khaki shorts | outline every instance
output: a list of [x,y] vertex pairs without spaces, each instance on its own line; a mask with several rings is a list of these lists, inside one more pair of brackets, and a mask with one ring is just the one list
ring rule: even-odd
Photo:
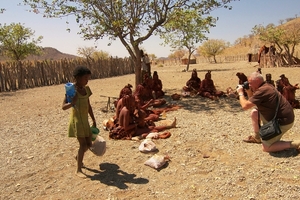
[[[293,121],[293,123],[286,125],[280,125],[280,128],[282,132],[281,134],[269,140],[262,140],[262,143],[266,145],[266,146],[270,146],[274,143],[278,141],[280,141],[281,137],[290,129],[291,129],[294,123]],[[263,122],[264,125],[267,121],[264,119],[262,115],[260,115],[260,117]]]

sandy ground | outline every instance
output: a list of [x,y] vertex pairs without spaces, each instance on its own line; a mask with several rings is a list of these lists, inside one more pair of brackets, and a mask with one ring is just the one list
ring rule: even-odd
[[[225,98],[218,101],[213,101],[199,97],[181,99],[177,102],[171,101],[170,94],[180,93],[182,87],[190,77],[191,72],[181,72],[186,66],[165,66],[159,68],[154,66],[163,82],[168,104],[175,103],[181,105],[181,109],[167,113],[167,119],[178,118],[177,128],[171,129],[172,136],[167,139],[154,140],[160,155],[169,155],[171,160],[161,170],[155,170],[143,163],[153,155],[139,152],[138,148],[141,141],[123,141],[109,140],[107,131],[102,130],[100,134],[107,141],[107,150],[104,156],[98,157],[91,152],[87,152],[84,159],[86,178],[80,178],[75,175],[76,163],[74,157],[77,153],[78,145],[76,139],[67,137],[67,127],[70,111],[62,111],[61,106],[64,95],[64,85],[45,87],[6,93],[0,93],[0,108],[1,112],[0,129],[1,136],[0,155],[0,187],[1,191],[0,199],[136,199],[277,199],[300,199],[300,158],[296,151],[290,150],[271,154],[262,152],[260,145],[243,143],[242,139],[252,133],[249,115],[250,111],[243,111],[236,99]],[[103,120],[113,116],[113,112],[102,112],[106,105],[108,99],[99,95],[110,96],[118,96],[120,89],[128,83],[134,84],[134,75],[88,81],[93,93],[90,99],[99,128]],[[239,63],[207,64],[190,65],[190,69],[196,68],[202,80],[207,70],[212,70],[212,77],[218,89],[224,90],[229,86],[235,88],[238,82],[235,72],[243,72],[248,75],[257,69],[256,63],[237,62]],[[292,84],[299,83],[300,68],[262,68],[262,74],[271,73],[275,81],[282,74],[286,74]],[[296,118],[294,127],[284,135],[283,140],[300,139],[300,134],[299,126],[300,114],[299,110],[294,110]],[[296,96],[299,100],[299,90]]]

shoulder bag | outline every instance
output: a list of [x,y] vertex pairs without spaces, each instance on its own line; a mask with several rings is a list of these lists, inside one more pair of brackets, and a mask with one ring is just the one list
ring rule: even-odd
[[261,127],[259,131],[259,132],[261,139],[266,141],[271,139],[281,134],[282,133],[280,127],[277,117],[277,114],[279,106],[279,96],[276,90],[277,98],[277,105],[275,113],[275,115],[272,120],[268,122],[262,126]]

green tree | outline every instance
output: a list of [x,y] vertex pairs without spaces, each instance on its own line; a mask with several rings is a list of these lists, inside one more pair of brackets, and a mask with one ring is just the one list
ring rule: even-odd
[[77,49],[77,53],[78,55],[83,57],[87,59],[92,59],[92,55],[95,51],[96,53],[96,51],[95,47],[80,47]]
[[155,54],[148,54],[148,56],[151,62],[152,61],[153,61],[157,58]]
[[217,63],[216,56],[219,55],[225,50],[226,46],[226,42],[223,40],[215,39],[211,39],[204,42],[203,43],[198,49],[198,52],[199,54],[209,58],[212,57],[213,57],[215,63]]
[[85,58],[88,64],[89,65],[90,65],[93,58],[92,57],[93,53],[96,52],[96,51],[95,47],[79,47],[77,50],[77,54]]
[[188,52],[188,60],[186,68],[187,72],[189,70],[190,60],[191,56],[197,48],[196,45],[207,39],[205,33],[209,32],[209,28],[215,25],[216,20],[210,16],[204,18],[198,11],[194,10],[189,10],[177,9],[170,15],[168,23],[167,22],[165,26],[166,32],[161,34],[164,39],[165,43],[170,45],[172,48],[177,49],[186,48]]
[[261,41],[263,41],[274,44],[278,49],[279,47],[280,54],[283,50],[283,48],[281,45],[281,38],[284,30],[280,29],[278,29],[274,24],[270,24],[264,27],[263,25],[257,25],[252,28],[252,33],[258,36]]
[[289,21],[288,23],[278,26],[273,25],[275,24],[270,24],[264,27],[265,26],[260,25],[256,25],[252,30],[254,34],[258,35],[260,40],[267,42],[274,45],[276,49],[279,49],[279,54],[286,52],[288,65],[293,65],[294,63],[293,58],[295,50],[295,48],[300,42],[300,23],[291,23],[294,21]]
[[164,30],[164,26],[168,21],[170,16],[176,9],[189,10],[196,10],[202,14],[208,14],[213,9],[219,7],[227,7],[228,3],[235,0],[204,0],[200,1],[190,0],[158,0],[96,0],[75,1],[65,0],[57,0],[53,1],[43,0],[22,0],[26,5],[30,5],[34,12],[41,13],[46,17],[62,17],[72,15],[76,15],[76,20],[81,29],[80,34],[82,34],[84,38],[89,40],[92,39],[97,40],[107,36],[112,41],[118,38],[124,46],[135,63],[135,73],[136,85],[141,82],[141,64],[140,45],[152,35],[158,34],[159,32]]
[[38,43],[40,43],[43,37],[41,36],[40,36],[36,39],[32,38],[34,37],[34,31],[33,31],[29,28],[24,27],[24,26],[19,23],[13,23],[8,25],[4,24],[4,25],[0,24],[0,42],[1,50],[2,54],[8,57],[13,60],[18,61],[20,61],[24,59],[29,55],[39,55],[41,52],[41,47],[37,46]]
[[95,59],[109,59],[110,55],[108,52],[101,50],[100,51],[96,51],[92,54],[92,58]]

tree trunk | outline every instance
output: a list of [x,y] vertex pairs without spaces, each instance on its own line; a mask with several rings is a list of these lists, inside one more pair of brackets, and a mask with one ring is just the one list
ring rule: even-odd
[[186,68],[186,72],[187,71],[189,70],[189,66],[190,62],[189,64],[190,60],[189,58],[188,61]]
[[141,69],[141,61],[138,62],[137,60],[135,63],[135,87],[137,87],[141,82],[142,84]]
[[188,48],[189,52],[187,66],[186,71],[190,70],[189,69],[190,61],[191,56],[194,51],[194,49],[192,52],[191,48]]
[[23,74],[25,73],[23,68],[22,63],[21,61],[17,61],[17,63],[19,70],[20,73],[18,79],[18,89],[23,89],[25,88],[24,83],[25,82],[24,79],[25,75]]
[[217,63],[216,56],[214,54],[213,58],[215,63]]

